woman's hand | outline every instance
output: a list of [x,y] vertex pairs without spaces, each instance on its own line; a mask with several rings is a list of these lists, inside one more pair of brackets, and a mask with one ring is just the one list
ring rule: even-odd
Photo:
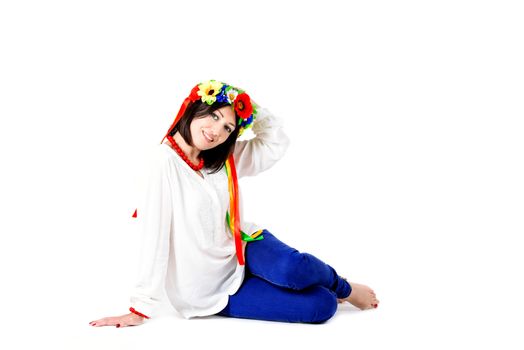
[[144,321],[144,317],[137,315],[133,313],[129,313],[121,316],[110,317],[106,317],[95,321],[91,321],[89,324],[96,327],[103,326],[114,326],[119,327],[132,326],[141,325]]
[[258,110],[260,108],[260,104],[259,106],[253,99],[250,99],[251,103],[255,108],[256,109]]

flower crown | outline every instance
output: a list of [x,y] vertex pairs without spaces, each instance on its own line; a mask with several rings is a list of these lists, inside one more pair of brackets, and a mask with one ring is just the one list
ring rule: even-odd
[[238,126],[240,127],[238,136],[241,136],[244,131],[252,126],[257,114],[255,105],[251,101],[249,95],[239,88],[214,80],[208,80],[196,85],[192,90],[189,99],[193,102],[200,100],[204,103],[211,105],[216,102],[225,102],[233,106],[234,110],[239,117]]

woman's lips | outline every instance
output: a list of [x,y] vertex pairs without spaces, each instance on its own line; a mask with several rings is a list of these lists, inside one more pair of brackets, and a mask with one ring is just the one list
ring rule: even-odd
[[210,143],[212,143],[214,140],[207,135],[203,130],[202,133],[204,137],[206,140],[207,141]]

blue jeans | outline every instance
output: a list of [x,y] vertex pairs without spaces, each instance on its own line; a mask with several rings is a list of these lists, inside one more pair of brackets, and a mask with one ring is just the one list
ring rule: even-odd
[[344,298],[350,295],[351,287],[348,282],[341,278],[333,268],[312,255],[307,253],[302,253],[280,241],[268,231],[264,229],[263,233],[264,239],[257,241],[248,242],[245,251],[246,273],[243,283],[237,292],[229,297],[228,305],[216,315],[231,317],[255,319],[271,321],[309,323],[323,323],[332,317],[337,309],[337,298]]

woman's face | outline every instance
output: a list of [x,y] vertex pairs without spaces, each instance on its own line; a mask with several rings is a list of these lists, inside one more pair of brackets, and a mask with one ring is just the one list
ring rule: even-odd
[[235,129],[235,115],[232,107],[228,105],[220,108],[210,114],[200,118],[194,118],[191,123],[190,128],[193,143],[197,149],[204,151],[215,147],[226,141],[229,136]]

